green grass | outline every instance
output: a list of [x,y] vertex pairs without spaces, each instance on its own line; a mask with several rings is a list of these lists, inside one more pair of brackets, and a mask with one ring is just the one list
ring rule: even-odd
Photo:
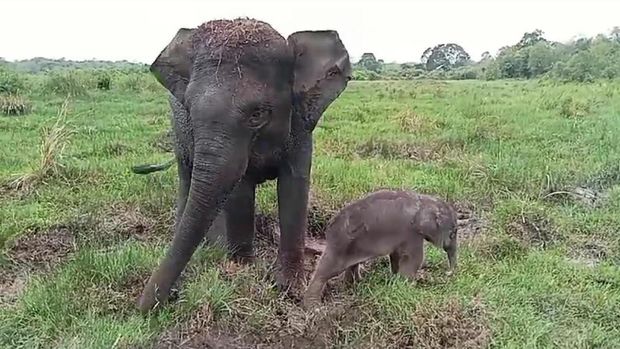
[[[620,348],[620,156],[620,82],[603,82],[585,85],[530,81],[470,81],[354,82],[326,112],[317,129],[312,178],[313,195],[324,210],[339,209],[344,203],[380,187],[410,188],[470,205],[485,224],[482,234],[461,244],[458,276],[452,279],[442,275],[445,255],[429,247],[430,270],[427,280],[414,287],[389,273],[386,261],[370,264],[362,282],[351,290],[336,284],[326,313],[308,315],[290,301],[280,299],[269,280],[268,261],[231,273],[221,250],[204,248],[194,257],[175,302],[149,320],[138,315],[133,305],[141,285],[162,254],[167,243],[176,187],[176,169],[140,177],[129,171],[134,164],[167,161],[171,155],[155,145],[169,128],[168,105],[163,88],[137,88],[145,77],[134,75],[111,81],[111,91],[89,89],[70,98],[64,124],[70,135],[56,171],[38,180],[29,190],[1,189],[0,194],[0,245],[4,254],[0,266],[9,268],[13,245],[25,237],[48,232],[54,227],[67,227],[75,236],[74,252],[63,263],[22,276],[26,285],[13,302],[0,303],[0,347],[103,348],[150,344],[171,327],[207,323],[222,329],[241,332],[266,343],[311,333],[325,335],[324,341],[345,347],[374,344],[514,348],[533,347]],[[33,88],[27,98],[32,101],[32,114],[17,118],[0,117],[0,182],[9,183],[18,175],[31,172],[40,162],[42,129],[53,127],[65,97]],[[548,194],[584,186],[604,195],[599,205],[587,206],[566,196]],[[275,213],[274,182],[260,187],[258,203],[262,211]],[[474,342],[453,342],[470,338],[473,331],[480,335]],[[147,229],[147,238],[136,237],[138,229]],[[41,253],[49,253],[49,246],[41,245]]]

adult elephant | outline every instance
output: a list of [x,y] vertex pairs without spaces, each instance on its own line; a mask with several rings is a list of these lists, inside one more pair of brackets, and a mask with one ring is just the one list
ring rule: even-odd
[[241,261],[252,261],[254,257],[253,239],[254,235],[255,186],[267,180],[277,179],[278,210],[281,234],[278,253],[277,283],[282,287],[294,286],[302,275],[304,238],[307,224],[307,206],[313,141],[312,132],[326,108],[342,93],[351,77],[349,56],[336,31],[304,31],[293,33],[286,40],[267,23],[253,19],[211,20],[193,29],[181,28],[149,68],[160,83],[170,91],[169,101],[172,108],[179,182],[174,238],[164,258],[153,272],[138,302],[139,310],[146,312],[167,301],[172,286],[186,266],[195,250],[216,218],[224,217],[228,243],[232,256]]

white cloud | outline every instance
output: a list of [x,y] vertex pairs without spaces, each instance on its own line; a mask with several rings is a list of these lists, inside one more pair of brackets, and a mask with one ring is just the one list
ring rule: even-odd
[[619,25],[620,1],[569,0],[524,0],[420,1],[306,0],[302,1],[282,0],[259,1],[225,0],[206,1],[178,0],[135,0],[131,1],[109,0],[105,1],[95,0],[1,0],[0,7],[3,17],[0,23],[0,56],[9,59],[20,59],[42,56],[51,58],[128,60],[150,63],[168,42],[179,27],[193,27],[211,19],[245,16],[257,18],[268,22],[285,36],[297,30],[336,29],[353,57],[359,57],[364,52],[374,52],[377,57],[389,61],[417,61],[425,48],[439,43],[458,42],[476,59],[485,51],[496,52],[501,46],[516,43],[524,32],[540,28],[550,40],[566,41],[578,34],[590,36],[608,31],[615,25]]

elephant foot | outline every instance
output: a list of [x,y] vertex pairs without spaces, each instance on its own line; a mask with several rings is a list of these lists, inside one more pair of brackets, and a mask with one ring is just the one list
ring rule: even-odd
[[137,301],[137,307],[140,313],[144,315],[148,314],[148,313],[158,309],[164,304],[176,301],[180,298],[179,289],[183,282],[183,278],[182,276],[168,288],[162,288],[159,284],[157,276],[156,275],[150,277],[141,294]]
[[280,291],[292,296],[298,294],[303,287],[302,283],[304,274],[303,263],[303,253],[299,256],[285,255],[283,254],[279,259],[279,269],[276,273],[276,285]]
[[159,291],[156,286],[149,282],[145,287],[140,297],[137,302],[137,308],[141,314],[145,315],[158,307],[162,303],[167,299],[168,295],[162,295]]

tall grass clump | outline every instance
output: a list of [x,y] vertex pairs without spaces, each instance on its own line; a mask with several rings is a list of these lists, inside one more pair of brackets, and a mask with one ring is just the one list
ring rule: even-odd
[[49,74],[44,85],[44,89],[63,96],[82,96],[86,94],[88,89],[88,84],[85,75],[73,70],[68,70],[64,71],[56,71]]
[[131,92],[145,92],[143,91],[155,92],[162,91],[163,88],[150,73],[136,72],[129,72],[124,74],[119,75],[118,79],[120,88],[123,90]]
[[10,187],[19,190],[27,190],[42,182],[47,178],[58,175],[63,166],[60,162],[63,153],[69,142],[69,139],[72,133],[68,127],[66,121],[66,117],[68,106],[68,99],[66,99],[59,110],[57,118],[54,124],[50,127],[43,128],[40,150],[40,158],[38,163],[30,171],[18,176],[11,182]]
[[23,115],[29,113],[31,109],[31,105],[30,101],[26,98],[22,96],[15,94],[5,94],[7,95],[0,94],[0,113],[7,116],[16,116]]

